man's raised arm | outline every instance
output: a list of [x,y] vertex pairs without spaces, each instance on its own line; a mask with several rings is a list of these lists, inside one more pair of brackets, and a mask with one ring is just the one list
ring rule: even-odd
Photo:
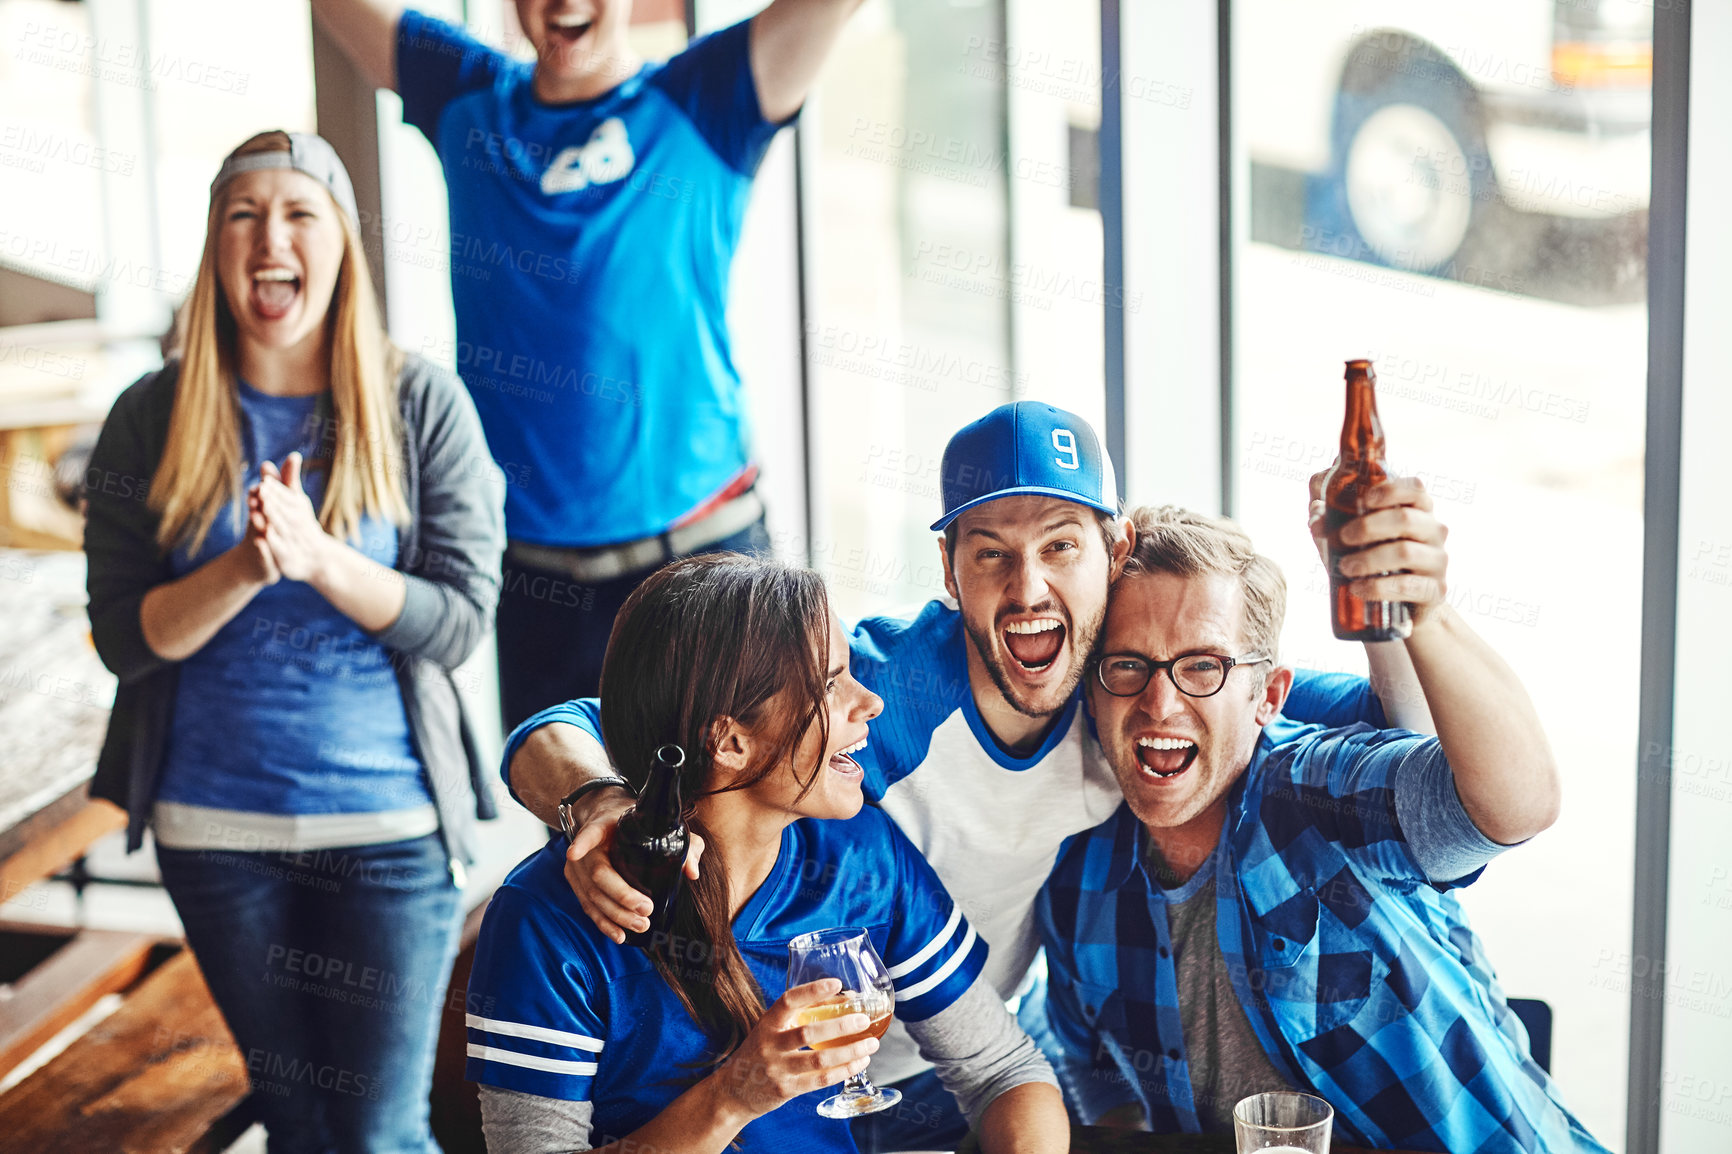
[[1367,600],[1409,602],[1415,625],[1404,645],[1424,694],[1463,807],[1478,829],[1491,840],[1507,845],[1526,840],[1550,826],[1558,815],[1561,796],[1559,773],[1536,709],[1515,672],[1468,626],[1445,600],[1443,542],[1447,532],[1431,514],[1432,502],[1420,481],[1395,478],[1366,493],[1368,513],[1342,528],[1342,543],[1361,549],[1340,559],[1342,575],[1353,578],[1352,591]]
[[751,22],[749,47],[751,68],[762,115],[769,123],[780,123],[798,112],[846,21],[861,4],[863,0],[775,0]]
[[375,86],[397,90],[395,61],[398,24],[405,6],[393,0],[311,0],[314,19],[337,43],[366,80]]

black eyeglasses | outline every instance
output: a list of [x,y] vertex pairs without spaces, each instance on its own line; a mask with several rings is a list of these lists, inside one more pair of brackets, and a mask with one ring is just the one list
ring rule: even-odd
[[1112,696],[1131,697],[1142,693],[1157,670],[1164,670],[1179,692],[1195,698],[1205,698],[1216,694],[1221,690],[1231,669],[1239,665],[1254,665],[1271,659],[1255,653],[1234,657],[1215,654],[1193,654],[1157,663],[1139,654],[1122,653],[1103,656],[1097,664],[1097,676],[1102,687]]

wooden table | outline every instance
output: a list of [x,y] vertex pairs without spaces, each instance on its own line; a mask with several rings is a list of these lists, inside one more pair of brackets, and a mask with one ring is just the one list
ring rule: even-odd
[[[33,925],[0,922],[0,957],[9,957],[0,979],[10,983],[10,996],[0,1001],[0,1076],[110,992],[127,991],[124,1004],[0,1098],[0,1154],[83,1154],[87,1151],[214,1153],[230,1144],[246,1120],[232,1110],[248,1093],[247,1069],[188,950],[148,934]],[[102,667],[89,638],[82,553],[29,552],[0,548],[0,895],[11,897],[77,859],[99,838],[126,825],[124,812],[106,801],[91,801],[87,794],[114,697],[116,679]]]
[[120,1008],[0,1099],[0,1154],[89,1154],[93,1152],[214,1154],[229,1145],[245,1127],[245,1119],[233,1111],[248,1091],[248,1069],[209,994],[190,951],[182,950],[149,974]]
[[[125,816],[117,806],[88,799],[88,788],[113,699],[115,680],[101,665],[88,638],[82,554],[32,552],[0,548],[0,901],[10,900],[80,857],[100,837],[125,826]],[[0,1076],[106,994],[131,986],[145,970],[156,939],[149,935],[11,924],[0,928],[11,962],[0,978],[10,984],[10,996],[0,1002]],[[11,967],[28,960],[38,962],[26,970]]]
[[116,806],[88,800],[88,786],[104,734],[117,680],[101,664],[90,641],[83,586],[85,568],[83,554],[35,552],[0,548],[0,902],[15,897],[27,886],[69,864],[102,835],[124,826],[124,816]]
[[[1231,1135],[1156,1134],[1090,1126],[1077,1126],[1072,1129],[1071,1154],[1235,1154],[1236,1147]],[[1331,1154],[1373,1154],[1365,1149],[1334,1143],[1331,1147]],[[972,1137],[962,1148],[963,1154],[979,1154]],[[1396,1150],[1387,1154],[1411,1154]]]

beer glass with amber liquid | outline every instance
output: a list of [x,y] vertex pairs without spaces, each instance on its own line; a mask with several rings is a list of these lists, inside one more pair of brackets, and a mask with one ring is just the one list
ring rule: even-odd
[[[800,1012],[801,1026],[861,1013],[870,1019],[865,1031],[814,1044],[813,1049],[842,1048],[868,1037],[881,1039],[892,1021],[895,988],[887,968],[875,950],[865,930],[858,928],[837,928],[800,935],[789,941],[788,988],[827,978],[840,979],[843,989],[835,996]],[[885,1110],[901,1100],[900,1091],[875,1087],[864,1070],[846,1080],[840,1093],[823,1101],[817,1108],[822,1117],[849,1118]]]

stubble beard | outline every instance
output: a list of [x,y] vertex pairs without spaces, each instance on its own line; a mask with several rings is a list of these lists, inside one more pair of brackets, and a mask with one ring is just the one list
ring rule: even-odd
[[1065,644],[1070,646],[1073,657],[1072,668],[1060,688],[1057,705],[1047,710],[1036,710],[1018,699],[1003,663],[994,654],[994,635],[980,629],[964,615],[964,627],[976,652],[1004,701],[1019,714],[1035,719],[1049,719],[1063,711],[1073,695],[1085,672],[1106,615],[1104,603],[1093,619],[1080,624],[1067,618],[1067,636]]

